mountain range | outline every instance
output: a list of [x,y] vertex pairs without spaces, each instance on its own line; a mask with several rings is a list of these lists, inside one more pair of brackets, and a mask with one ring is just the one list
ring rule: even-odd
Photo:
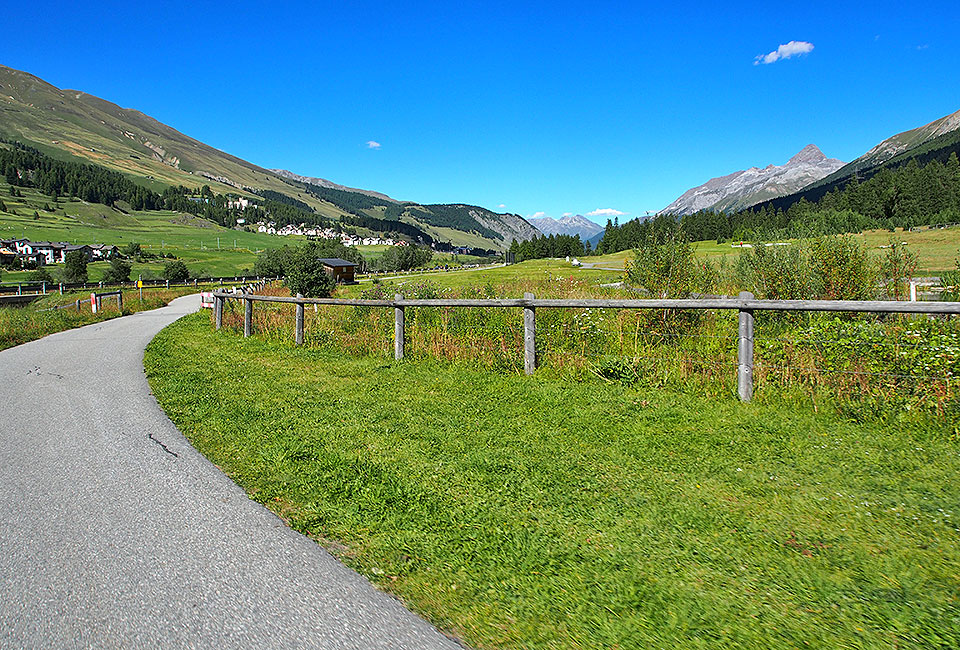
[[298,175],[288,171],[266,169],[214,148],[184,134],[139,111],[125,108],[81,91],[60,89],[29,73],[0,65],[0,137],[20,141],[56,158],[91,163],[121,172],[139,184],[158,192],[169,186],[197,187],[208,184],[214,192],[251,198],[272,192],[286,196],[285,202],[305,205],[307,210],[331,220],[350,219],[360,216],[387,222],[400,221],[414,226],[435,240],[461,246],[490,249],[505,249],[513,239],[528,240],[539,232],[519,215],[497,212],[466,204],[423,204],[398,201],[378,192],[347,187],[319,178]]
[[826,157],[817,146],[810,143],[781,166],[769,165],[763,168],[754,167],[712,179],[701,185],[690,189],[660,212],[665,214],[686,215],[705,210],[736,212],[766,200],[793,193],[844,167],[843,161]]
[[884,140],[856,159],[821,179],[797,191],[759,203],[755,207],[769,206],[775,208],[785,209],[802,199],[812,202],[818,201],[828,192],[840,188],[856,176],[861,181],[868,179],[884,168],[895,168],[913,161],[922,164],[935,160],[946,162],[952,153],[960,154],[960,110],[927,124],[892,136]]
[[568,235],[572,236],[579,235],[581,240],[585,242],[591,238],[603,232],[604,228],[581,215],[566,215],[559,219],[546,216],[530,218],[526,220],[545,235]]

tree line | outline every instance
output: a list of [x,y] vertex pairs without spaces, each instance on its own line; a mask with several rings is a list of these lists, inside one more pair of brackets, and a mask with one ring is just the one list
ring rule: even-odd
[[871,229],[909,228],[918,226],[960,222],[960,162],[954,151],[944,163],[936,159],[921,165],[914,158],[899,168],[884,167],[867,180],[861,181],[855,176],[843,186],[828,192],[816,202],[800,199],[785,209],[766,203],[731,214],[706,210],[681,217],[662,215],[647,220],[635,219],[622,224],[608,220],[603,239],[598,244],[596,253],[605,254],[635,248],[661,230],[678,225],[688,240],[745,241],[811,237],[856,232]]
[[516,262],[534,259],[555,258],[570,256],[571,257],[581,257],[589,253],[589,241],[585,246],[578,235],[572,235],[557,234],[546,236],[536,237],[519,243],[515,238],[511,243],[509,252],[514,254]]

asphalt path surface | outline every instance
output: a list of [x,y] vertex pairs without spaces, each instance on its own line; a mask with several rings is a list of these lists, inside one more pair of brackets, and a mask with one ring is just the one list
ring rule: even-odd
[[287,528],[277,517],[255,502],[192,447],[165,416],[150,393],[142,367],[143,348],[161,328],[199,307],[199,297],[190,295],[163,308],[64,332],[0,352],[0,648],[458,648],[462,647],[340,563],[311,540]]

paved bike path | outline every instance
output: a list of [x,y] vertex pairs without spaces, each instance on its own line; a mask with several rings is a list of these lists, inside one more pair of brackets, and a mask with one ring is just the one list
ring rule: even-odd
[[64,332],[0,352],[0,647],[35,648],[457,648],[461,647],[339,562],[312,541],[288,529],[277,517],[255,502],[192,447],[165,416],[150,393],[142,368],[143,348],[161,328],[199,307],[198,296],[175,299],[168,307]]

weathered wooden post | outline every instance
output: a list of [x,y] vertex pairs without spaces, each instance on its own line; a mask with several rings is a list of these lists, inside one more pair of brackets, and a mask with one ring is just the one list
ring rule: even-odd
[[[524,306],[524,366],[525,374],[532,375],[536,368],[535,309],[533,306]],[[531,300],[535,297],[533,293],[527,292],[524,295],[524,299]]]
[[252,300],[248,298],[244,298],[244,337],[249,337],[252,333],[252,322],[253,304]]
[[224,302],[224,297],[215,294],[214,299],[214,303],[215,325],[216,330],[220,330],[222,326],[222,321]]
[[[402,360],[404,356],[405,336],[405,321],[404,308],[399,305],[395,307],[395,339],[394,343],[395,355],[395,360]],[[395,300],[399,301],[403,299],[403,294],[395,294]]]
[[118,290],[117,293],[117,305],[118,311],[122,312],[123,308],[122,290]]
[[42,291],[41,291],[43,295],[46,295],[46,281],[43,281],[42,284]]
[[22,284],[19,284],[18,282],[17,295],[22,295]]
[[102,298],[100,294],[98,293],[95,298],[96,304],[96,310],[98,313],[102,311]]
[[[295,345],[302,345],[304,340],[304,304],[299,302],[296,305]],[[296,296],[299,300],[303,298],[302,293],[297,293]]]
[[[738,375],[738,394],[741,401],[751,402],[753,390],[754,344],[754,319],[753,310],[741,308],[739,312]],[[739,294],[739,299],[743,301],[755,299],[751,292],[744,291]]]
[[63,295],[63,284],[61,281],[59,284],[59,294],[62,295]]
[[80,299],[75,300],[75,304],[77,312],[80,312],[81,310],[81,303]]
[[170,282],[168,278],[165,283],[165,288],[168,289],[169,289],[170,285]]

